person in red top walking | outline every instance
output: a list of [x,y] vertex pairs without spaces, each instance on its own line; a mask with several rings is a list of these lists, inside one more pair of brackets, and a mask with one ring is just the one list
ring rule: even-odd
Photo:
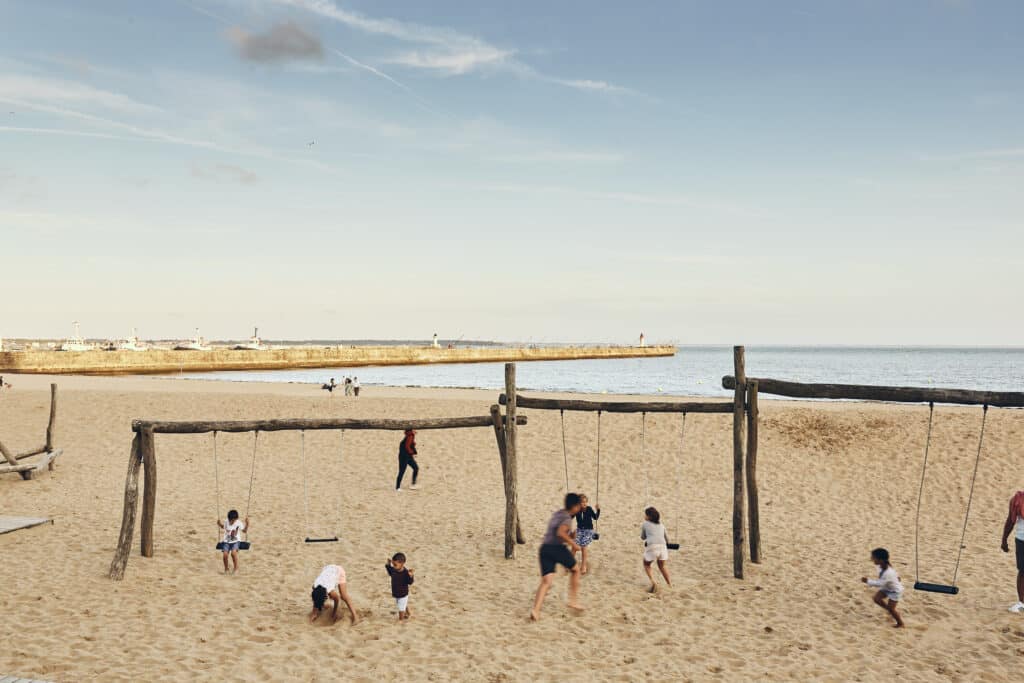
[[412,468],[412,482],[410,488],[416,491],[419,468],[415,457],[418,453],[416,447],[415,438],[416,432],[411,429],[405,430],[405,436],[400,444],[398,453],[399,465],[395,488],[396,491],[402,491],[401,485],[407,468]]

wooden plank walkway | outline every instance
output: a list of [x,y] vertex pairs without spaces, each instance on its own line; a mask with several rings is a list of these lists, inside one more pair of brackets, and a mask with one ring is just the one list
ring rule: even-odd
[[33,679],[20,678],[15,676],[6,675],[0,674],[0,683],[50,683],[50,682]]
[[[21,529],[28,528],[52,522],[49,518],[25,517],[0,516],[0,535]],[[7,679],[21,680],[9,676],[5,677],[0,677],[0,683],[9,683]]]

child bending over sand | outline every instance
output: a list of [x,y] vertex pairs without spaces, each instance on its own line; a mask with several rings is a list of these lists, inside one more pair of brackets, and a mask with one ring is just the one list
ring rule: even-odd
[[879,588],[873,597],[874,602],[884,609],[894,618],[896,628],[904,628],[904,623],[897,609],[898,605],[903,593],[903,587],[897,572],[891,565],[888,551],[883,548],[877,548],[871,551],[871,558],[874,564],[878,566],[879,579],[870,579],[862,576],[862,581],[868,585]]
[[387,563],[386,568],[391,580],[392,595],[396,602],[399,622],[408,619],[411,615],[408,605],[410,588],[414,581],[413,570],[405,566],[406,556],[400,552],[394,555]]
[[315,581],[311,595],[313,604],[309,617],[311,623],[315,622],[323,610],[328,596],[332,600],[333,606],[331,624],[338,621],[338,610],[341,601],[344,601],[352,617],[352,625],[359,624],[359,618],[351,599],[347,592],[345,569],[339,565],[325,565]]
[[668,545],[667,532],[664,525],[660,523],[660,514],[655,507],[649,507],[644,510],[645,519],[641,528],[641,537],[644,541],[645,545],[643,560],[644,569],[651,583],[649,592],[654,593],[657,589],[653,573],[652,564],[657,561],[658,568],[667,585],[671,586],[671,582],[666,564],[668,560]]

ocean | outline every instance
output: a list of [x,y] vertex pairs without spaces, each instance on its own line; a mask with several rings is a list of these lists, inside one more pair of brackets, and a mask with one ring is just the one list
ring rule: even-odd
[[[768,377],[798,381],[958,388],[999,391],[1024,391],[1024,348],[849,347],[754,346],[746,348],[746,370],[749,377]],[[517,368],[517,385],[522,389],[535,391],[718,397],[732,395],[721,388],[721,376],[732,374],[732,348],[725,346],[682,346],[675,357],[627,359],[521,362]],[[502,363],[464,364],[198,373],[179,375],[186,378],[237,381],[282,382],[321,384],[333,377],[340,383],[344,376],[358,376],[361,385],[501,389],[505,383]]]

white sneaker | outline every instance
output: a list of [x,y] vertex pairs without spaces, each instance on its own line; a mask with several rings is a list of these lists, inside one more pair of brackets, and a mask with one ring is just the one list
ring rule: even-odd
[[1013,613],[1020,613],[1024,612],[1024,602],[1017,602],[1009,608],[1009,611]]
[[418,486],[414,484],[410,486],[410,490],[417,490]]
[[395,491],[396,492],[401,492],[404,490],[400,488],[396,488]]

